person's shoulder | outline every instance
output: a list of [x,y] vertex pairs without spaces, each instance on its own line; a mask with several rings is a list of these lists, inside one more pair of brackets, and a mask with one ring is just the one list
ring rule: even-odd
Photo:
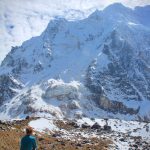
[[24,136],[20,139],[25,139],[27,137],[25,136]]
[[21,139],[22,143],[24,141],[26,141],[27,137],[25,136],[24,135]]
[[31,140],[32,138],[33,140],[37,138],[33,136],[29,136]]

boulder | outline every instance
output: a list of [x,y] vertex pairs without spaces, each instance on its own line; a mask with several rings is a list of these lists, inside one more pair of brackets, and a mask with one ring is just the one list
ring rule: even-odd
[[79,125],[75,122],[71,121],[73,122],[69,122],[69,125],[73,126],[75,128],[79,128]]
[[77,143],[76,145],[77,147],[81,147],[83,146],[79,143]]
[[111,131],[111,126],[105,125],[104,126],[104,130],[107,131]]
[[125,142],[125,139],[123,138],[118,139],[122,142]]
[[85,124],[82,124],[82,128],[86,129],[84,128],[90,128],[90,124],[89,126],[87,123],[83,123]]
[[97,122],[93,125],[92,125],[91,129],[101,129],[101,127]]
[[138,146],[139,145],[134,144],[133,147],[135,147],[137,150]]
[[61,135],[57,133],[56,133],[51,136],[53,137],[60,137]]
[[26,120],[30,119],[30,116],[26,116],[25,120],[26,118]]
[[43,141],[45,139],[41,137],[40,136],[39,141]]

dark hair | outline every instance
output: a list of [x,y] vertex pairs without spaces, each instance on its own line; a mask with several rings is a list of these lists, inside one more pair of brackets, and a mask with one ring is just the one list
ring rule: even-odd
[[33,131],[32,127],[28,126],[27,128],[26,126],[26,133],[27,135],[31,135],[33,132]]

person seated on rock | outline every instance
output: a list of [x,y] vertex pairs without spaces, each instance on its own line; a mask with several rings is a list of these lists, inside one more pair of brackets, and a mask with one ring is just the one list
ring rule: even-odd
[[23,137],[22,138],[20,144],[20,150],[36,150],[37,148],[37,144],[36,139],[33,135],[32,137],[33,129],[31,127],[27,127],[26,130],[26,135]]

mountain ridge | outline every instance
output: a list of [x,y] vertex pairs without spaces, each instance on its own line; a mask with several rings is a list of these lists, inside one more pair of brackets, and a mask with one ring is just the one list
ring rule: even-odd
[[[0,111],[2,115],[17,117],[28,114],[41,115],[50,115],[60,117],[68,116],[69,117],[79,117],[83,116],[96,117],[113,117],[130,120],[131,119],[135,120],[146,116],[148,119],[149,107],[146,105],[150,103],[150,93],[149,89],[150,85],[150,79],[149,68],[150,64],[149,60],[150,52],[150,41],[148,40],[150,36],[149,22],[145,22],[147,15],[143,20],[136,14],[137,8],[134,10],[127,8],[120,4],[116,4],[109,6],[102,11],[97,11],[84,20],[74,21],[67,21],[66,19],[58,18],[50,22],[45,30],[40,36],[32,38],[21,45],[23,46],[13,48],[3,61],[1,67],[0,83],[3,84],[3,76],[9,74],[16,80],[13,86],[8,82],[6,93],[11,93],[12,97],[2,96],[1,101]],[[21,84],[22,90],[15,86],[17,82]],[[142,7],[142,10],[149,9],[146,7]],[[16,91],[14,95],[12,91],[12,88]],[[0,87],[2,92],[4,87]],[[143,110],[145,106],[147,108]]]

